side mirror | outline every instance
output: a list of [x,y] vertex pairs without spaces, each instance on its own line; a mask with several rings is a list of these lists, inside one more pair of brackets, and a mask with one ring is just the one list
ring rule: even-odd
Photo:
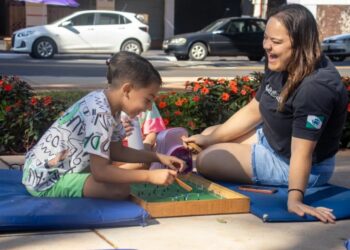
[[60,26],[66,27],[69,26],[73,26],[73,23],[69,20],[67,21],[65,21],[60,24]]

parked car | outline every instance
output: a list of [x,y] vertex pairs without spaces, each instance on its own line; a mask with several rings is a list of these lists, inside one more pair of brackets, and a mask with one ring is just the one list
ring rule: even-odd
[[350,33],[346,34],[336,35],[335,36],[327,37],[322,41],[322,49],[325,54],[328,55],[331,60],[336,61],[343,61],[348,56],[350,56]]
[[149,49],[151,41],[148,31],[149,27],[142,22],[142,17],[134,13],[111,11],[89,10],[91,11],[82,11],[76,12],[51,24],[27,28],[16,31],[12,37],[12,51],[22,53],[27,53],[34,58],[51,58],[57,53],[114,53],[120,51],[131,51],[139,54]]
[[246,56],[251,60],[256,61],[260,61],[264,55],[264,51],[262,45],[266,21],[267,20],[249,17],[233,17],[229,18],[223,18],[215,21],[203,29],[197,32],[182,34],[177,35],[169,39],[163,40],[163,50],[167,53],[174,54],[177,59],[203,60],[208,56]]

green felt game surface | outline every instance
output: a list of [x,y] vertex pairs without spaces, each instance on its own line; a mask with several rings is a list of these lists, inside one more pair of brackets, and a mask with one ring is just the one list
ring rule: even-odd
[[210,200],[224,199],[223,197],[213,192],[209,191],[202,186],[191,182],[186,181],[186,183],[192,187],[192,191],[190,193],[182,188],[175,182],[171,185],[167,186],[161,186],[150,184],[135,184],[131,185],[131,193],[136,196],[145,201],[150,202],[159,202],[182,201]]

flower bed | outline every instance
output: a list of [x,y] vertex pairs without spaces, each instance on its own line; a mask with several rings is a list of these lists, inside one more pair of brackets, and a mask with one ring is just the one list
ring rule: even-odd
[[46,130],[56,119],[59,115],[60,112],[66,108],[62,100],[53,100],[51,96],[36,96],[30,86],[25,82],[14,76],[0,76],[0,129],[1,133],[0,140],[0,153],[22,153],[28,150],[40,137]]
[[[207,127],[224,122],[233,114],[250,101],[254,97],[263,77],[262,73],[254,73],[248,76],[238,77],[230,79],[220,79],[200,78],[196,81],[184,83],[185,92],[163,92],[156,98],[156,103],[160,111],[165,123],[169,127],[176,127],[178,126],[187,128],[191,134],[200,132]],[[17,153],[22,153],[27,151],[59,116],[59,114],[86,93],[79,91],[73,91],[70,98],[65,94],[55,94],[49,91],[49,95],[35,93],[27,83],[14,76],[0,76],[0,154]],[[341,140],[341,148],[350,148],[350,116],[348,116]],[[350,77],[342,77],[342,80],[350,93]],[[350,103],[348,107],[348,112],[350,112]]]
[[185,127],[192,133],[199,133],[205,128],[213,125],[222,123],[230,117],[234,113],[249,102],[254,97],[263,77],[262,73],[254,73],[249,76],[238,77],[231,79],[224,79],[198,78],[197,81],[185,83],[186,92],[173,92],[160,94],[156,101],[157,105],[166,124],[171,127],[179,126]]

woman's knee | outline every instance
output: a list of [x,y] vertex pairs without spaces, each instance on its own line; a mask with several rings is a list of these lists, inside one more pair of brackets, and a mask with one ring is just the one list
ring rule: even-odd
[[202,174],[206,174],[208,172],[209,168],[208,164],[207,166],[208,159],[207,159],[209,151],[210,153],[210,148],[209,148],[204,150],[200,153],[199,153],[196,159],[196,168],[198,172]]

